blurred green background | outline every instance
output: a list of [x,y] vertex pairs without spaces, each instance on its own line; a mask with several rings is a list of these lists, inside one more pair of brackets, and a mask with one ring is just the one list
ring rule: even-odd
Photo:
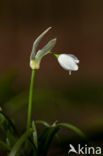
[[71,123],[82,129],[86,134],[91,135],[95,134],[94,140],[101,141],[103,140],[102,134],[103,132],[103,71],[102,73],[103,64],[103,1],[89,0],[85,1],[81,0],[66,0],[62,1],[56,0],[35,0],[23,1],[7,0],[5,1],[0,1],[0,105],[10,117],[16,120],[17,124],[22,129],[26,122],[28,98],[28,92],[30,80],[31,70],[29,66],[29,58],[33,42],[40,33],[50,26],[53,28],[42,41],[40,45],[40,48],[52,38],[57,37],[57,43],[54,49],[55,53],[66,53],[75,54],[80,60],[80,67],[78,72],[73,72],[71,76],[61,68],[54,57],[49,55],[44,57],[42,61],[40,70],[37,71],[36,75],[34,96],[33,103],[33,119],[39,119],[48,121],[52,124],[55,120]]

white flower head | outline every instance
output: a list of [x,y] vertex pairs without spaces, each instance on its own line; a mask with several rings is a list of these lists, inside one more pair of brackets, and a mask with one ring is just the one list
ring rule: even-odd
[[78,65],[79,61],[77,57],[71,54],[60,54],[58,57],[58,61],[61,67],[65,69],[66,70],[68,70],[70,75],[71,75],[71,71],[77,71],[78,69]]
[[55,38],[51,40],[41,49],[36,52],[38,46],[41,40],[44,36],[51,28],[50,26],[48,29],[47,29],[42,33],[41,33],[39,37],[34,41],[32,50],[30,58],[30,67],[33,69],[39,69],[40,67],[40,63],[42,58],[50,52],[55,45],[56,43],[56,38]]

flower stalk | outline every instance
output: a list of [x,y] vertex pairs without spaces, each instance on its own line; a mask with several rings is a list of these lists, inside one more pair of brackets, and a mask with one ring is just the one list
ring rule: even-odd
[[32,70],[31,76],[31,80],[29,94],[29,99],[28,108],[28,112],[27,125],[27,129],[29,129],[31,125],[31,117],[32,113],[31,115],[32,110],[32,106],[33,96],[33,92],[34,82],[36,70],[35,68],[34,70]]
[[35,74],[36,70],[40,68],[40,63],[42,58],[50,52],[55,45],[56,44],[56,40],[55,38],[51,40],[40,50],[39,49],[36,53],[37,47],[38,45],[41,40],[44,36],[51,28],[50,26],[48,29],[46,29],[42,34],[41,33],[39,37],[36,37],[38,38],[34,41],[32,51],[30,57],[30,66],[32,70],[31,79],[30,87],[29,96],[28,110],[27,125],[27,130],[30,128],[31,124],[31,115],[32,109],[33,93],[34,82]]

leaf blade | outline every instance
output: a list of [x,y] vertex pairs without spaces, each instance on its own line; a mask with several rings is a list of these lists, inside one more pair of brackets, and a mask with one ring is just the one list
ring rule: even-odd
[[33,130],[31,129],[30,129],[24,133],[20,138],[19,140],[18,138],[18,140],[14,146],[13,147],[11,151],[8,156],[15,156],[16,154],[19,150],[22,145],[27,138],[32,134]]
[[35,145],[36,148],[38,148],[38,138],[36,125],[34,121],[32,122],[33,134],[33,141]]
[[4,142],[0,140],[0,148],[5,149],[3,150],[9,151],[10,149],[10,147]]
[[59,123],[55,126],[60,127],[64,127],[72,130],[78,134],[80,136],[85,139],[86,139],[86,137],[84,133],[78,128],[75,126],[71,124],[65,123]]

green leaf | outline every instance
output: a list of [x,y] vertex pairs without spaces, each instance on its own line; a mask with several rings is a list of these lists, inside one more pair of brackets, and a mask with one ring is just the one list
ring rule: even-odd
[[7,132],[7,130],[11,132],[13,134],[17,135],[17,131],[14,125],[11,120],[6,114],[1,111],[0,112],[0,128],[1,126],[4,130],[5,131]]
[[33,141],[34,143],[36,148],[38,148],[38,139],[36,126],[34,121],[32,122],[33,134]]
[[4,142],[0,140],[0,148],[6,150],[6,151],[10,151],[10,147]]
[[9,152],[9,156],[15,156],[16,154],[20,149],[23,144],[32,133],[33,131],[33,129],[30,129],[24,133],[20,138],[19,140],[18,138],[18,140],[14,146],[13,147],[10,153]]
[[40,137],[40,142],[38,152],[40,156],[41,153],[42,156],[46,156],[51,143],[54,136],[55,136],[59,129],[59,127],[55,127],[57,126],[53,127],[46,128]]
[[80,136],[85,139],[86,139],[86,136],[85,135],[80,129],[73,125],[66,123],[59,123],[55,126],[57,127],[61,128],[59,127],[65,127],[72,130]]
[[6,138],[6,141],[9,147],[13,145],[14,145],[14,144],[16,141],[18,137],[18,135],[15,127],[11,120],[7,117],[9,116],[6,116],[1,110],[0,113],[0,128],[2,131],[2,132]]
[[57,124],[53,125],[55,126],[52,125],[51,127],[45,128],[44,132],[42,134],[39,139],[39,147],[38,152],[40,156],[41,153],[42,156],[46,156],[51,143],[55,135],[57,135],[57,133],[60,129],[61,127],[65,127],[72,130],[84,139],[86,139],[86,137],[84,133],[79,129],[73,125],[65,123],[61,123]]
[[45,121],[41,120],[36,120],[35,123],[38,124],[42,124],[47,127],[50,127],[50,124]]

